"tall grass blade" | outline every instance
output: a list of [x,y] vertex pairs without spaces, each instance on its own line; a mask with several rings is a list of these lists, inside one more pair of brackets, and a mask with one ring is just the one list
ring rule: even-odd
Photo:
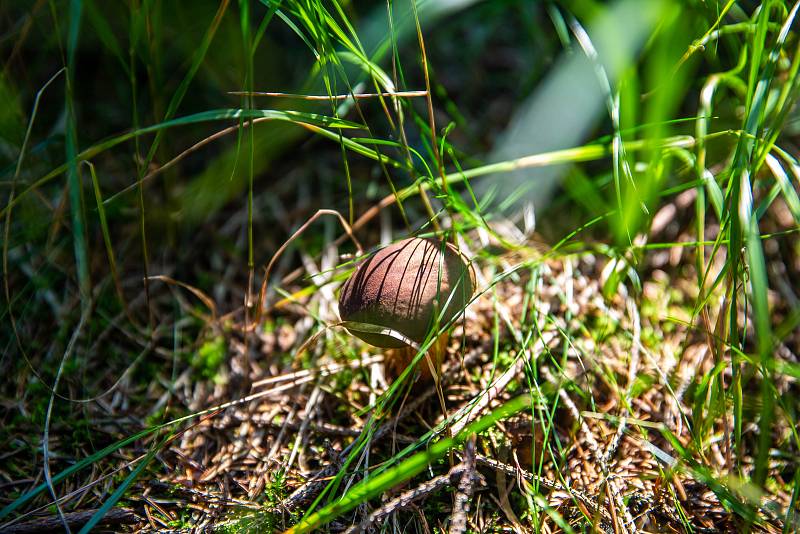
[[75,253],[77,274],[82,304],[85,308],[89,305],[90,291],[91,286],[89,273],[86,229],[83,208],[83,198],[77,157],[78,147],[76,119],[73,101],[73,95],[75,79],[75,58],[81,23],[82,9],[82,0],[71,0],[69,6],[69,22],[67,42],[66,109],[66,137],[65,141],[67,165],[67,183],[69,192],[70,210],[72,227],[73,243]]
[[[341,119],[334,119],[320,114],[291,111],[264,110],[220,109],[201,112],[163,122],[109,138],[94,145],[77,154],[75,158],[78,163],[92,158],[118,145],[140,136],[157,132],[164,129],[204,122],[220,121],[243,118],[271,120],[287,122],[306,127],[319,134],[336,139],[339,137],[323,128],[340,128],[357,129],[363,127],[359,124]],[[35,181],[0,211],[0,216],[19,202],[23,197],[67,171],[69,163],[65,163]],[[105,203],[113,202],[117,197],[137,187],[138,181],[106,199]],[[352,142],[352,147],[367,156],[376,158],[379,156],[373,151]]]
[[102,196],[98,179],[96,174],[94,165],[88,161],[83,162],[89,167],[94,193],[95,200],[102,233],[112,277],[117,295],[123,308],[130,317],[130,314],[122,288],[119,276],[109,228]]

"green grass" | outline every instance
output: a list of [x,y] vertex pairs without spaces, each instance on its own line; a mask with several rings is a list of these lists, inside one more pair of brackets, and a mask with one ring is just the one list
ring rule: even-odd
[[[428,424],[403,424],[413,442],[388,448],[373,438],[408,398],[412,367],[382,391],[372,391],[368,369],[312,383],[356,414],[361,435],[342,443],[341,468],[303,510],[279,519],[274,508],[290,495],[284,484],[301,484],[290,472],[263,495],[263,514],[246,512],[226,529],[289,528],[303,533],[381,506],[380,496],[439,475],[462,456],[465,441],[476,433],[486,453],[503,449],[504,418],[522,411],[543,436],[526,459],[531,481],[515,486],[511,507],[527,528],[540,532],[545,522],[567,531],[603,525],[605,507],[629,514],[622,496],[612,494],[613,465],[623,441],[636,442],[653,460],[653,471],[686,531],[700,526],[675,479],[708,487],[736,529],[796,529],[800,474],[796,355],[800,322],[795,293],[800,223],[797,103],[800,92],[800,37],[796,31],[799,3],[676,0],[642,3],[631,1],[466,2],[452,13],[433,1],[341,2],[334,0],[203,2],[189,5],[133,0],[125,13],[94,0],[64,3],[13,3],[0,9],[9,30],[0,40],[3,61],[0,88],[9,105],[0,115],[0,187],[8,191],[2,214],[4,291],[1,369],[14,379],[2,388],[1,443],[44,443],[31,458],[13,454],[3,470],[37,480],[0,502],[0,523],[53,502],[61,518],[76,502],[56,500],[127,458],[136,457],[94,503],[86,532],[122,499],[141,503],[144,474],[159,470],[154,459],[225,406],[250,406],[249,376],[229,378],[236,369],[271,369],[259,348],[280,333],[252,323],[262,318],[255,287],[268,296],[266,323],[287,325],[293,313],[308,318],[278,371],[355,359],[362,350],[335,325],[331,295],[351,267],[352,244],[341,239],[332,256],[329,246],[342,233],[333,220],[303,226],[319,210],[336,210],[370,251],[388,228],[393,236],[436,235],[472,247],[485,280],[471,308],[485,304],[488,370],[463,373],[460,384],[474,393],[519,365],[491,412],[450,435],[474,400]],[[574,490],[570,461],[587,446],[599,473],[597,512],[573,495],[574,518],[549,502],[546,480]],[[54,440],[96,408],[83,400],[121,395],[132,418],[114,429],[109,447],[104,425]],[[193,381],[213,383],[229,397],[192,408],[178,377],[191,367]],[[645,421],[640,408],[654,392],[680,410],[678,421]],[[533,204],[539,233],[518,244],[497,228],[509,217],[524,227]],[[683,384],[678,371],[701,345],[707,368]],[[329,96],[323,100],[258,96],[257,91]],[[557,288],[558,311],[539,309],[548,288]],[[678,362],[664,374],[652,361],[668,351]],[[436,335],[458,325],[438,325],[415,356],[419,363]],[[491,503],[485,514],[510,523],[505,505]],[[522,301],[508,306],[504,291],[521,286]],[[661,230],[653,226],[664,209],[676,210]],[[424,97],[391,97],[389,93],[422,90]],[[354,425],[338,409],[330,424]],[[297,267],[315,271],[280,282]],[[354,93],[376,93],[376,98],[339,98]],[[661,252],[681,260],[655,264]],[[591,297],[572,285],[590,283]],[[294,240],[298,228],[315,236]],[[449,514],[429,512],[445,525]],[[116,403],[107,416],[123,416]],[[350,387],[363,383],[371,396]],[[485,248],[481,235],[499,244]]]

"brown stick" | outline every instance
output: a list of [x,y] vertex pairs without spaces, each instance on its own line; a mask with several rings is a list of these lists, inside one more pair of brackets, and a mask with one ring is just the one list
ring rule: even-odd
[[452,534],[464,534],[467,530],[467,514],[470,509],[470,500],[473,494],[475,481],[479,478],[476,471],[475,446],[476,448],[476,436],[472,435],[465,445],[463,459],[461,464],[464,468],[460,479],[454,501],[453,511],[449,533]]
[[324,209],[320,209],[313,215],[297,230],[292,235],[276,252],[270,261],[267,265],[259,294],[259,301],[256,305],[256,316],[253,324],[248,326],[248,328],[254,328],[260,323],[262,315],[264,311],[264,302],[269,281],[269,276],[273,266],[276,261],[291,242],[301,235],[308,227],[312,223],[318,219],[321,215],[333,215],[337,217],[346,231],[345,235],[349,236],[356,246],[359,254],[364,253],[360,243],[354,235],[351,227],[340,213],[336,210]]
[[442,488],[454,483],[465,470],[464,464],[460,464],[450,469],[448,473],[437,476],[403,493],[372,512],[369,516],[360,523],[353,526],[344,533],[346,534],[355,534],[363,532],[376,521],[394,512],[408,507],[416,501]]
[[[457,378],[463,367],[468,367],[478,360],[484,352],[485,347],[479,346],[468,353],[461,362],[456,363],[443,374],[439,385],[429,388],[417,395],[393,418],[383,424],[377,429],[372,437],[373,441],[378,441],[385,435],[395,429],[399,421],[416,411],[427,399],[435,394],[439,386],[443,387]],[[338,459],[334,459],[333,463],[316,472],[300,487],[281,503],[280,509],[293,510],[316,497],[324,488],[328,482],[339,470]],[[352,447],[358,441],[354,441],[338,456],[343,457],[347,455]]]
[[[57,516],[49,516],[1,528],[4,534],[26,534],[50,532],[60,531],[63,527],[62,519]],[[136,522],[136,516],[132,510],[125,508],[112,508],[105,515],[100,524],[106,525],[121,524],[128,524]],[[91,519],[97,510],[82,511],[66,513],[63,516],[70,528],[77,528],[81,527]]]
[[333,100],[338,101],[349,99],[364,99],[384,97],[396,98],[399,97],[405,98],[426,97],[427,91],[419,90],[415,91],[384,92],[378,93],[353,93],[334,95],[305,95],[292,93],[272,92],[259,92],[231,91],[227,94],[239,96],[258,96],[288,98],[307,100],[329,101]]

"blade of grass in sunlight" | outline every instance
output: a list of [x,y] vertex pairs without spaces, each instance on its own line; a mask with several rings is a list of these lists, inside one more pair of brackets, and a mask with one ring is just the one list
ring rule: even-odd
[[[767,60],[764,70],[761,72],[761,59],[765,46],[767,29],[774,2],[762,5],[758,18],[758,25],[753,42],[753,50],[749,75],[747,108],[743,128],[745,133],[738,144],[731,176],[730,202],[732,223],[731,250],[738,251],[741,245],[746,245],[746,250],[749,286],[751,295],[760,371],[762,375],[761,390],[761,410],[759,420],[759,438],[753,480],[757,486],[763,486],[767,475],[768,452],[770,447],[774,400],[771,381],[774,364],[772,350],[772,341],[767,294],[766,270],[761,242],[758,238],[758,221],[753,215],[751,176],[758,170],[748,166],[754,152],[758,152],[757,140],[763,126],[764,116],[763,111],[767,104],[768,88],[774,76],[777,54],[773,52]],[[732,264],[730,273],[738,274],[737,261],[738,253],[729,254]],[[780,50],[787,35],[783,33],[777,37],[773,50]],[[800,4],[799,2],[788,15],[785,28],[790,26]],[[731,332],[737,332],[737,326],[731,323]],[[734,342],[741,336],[735,334]]]
[[486,416],[471,424],[455,437],[441,439],[434,443],[425,451],[416,454],[397,465],[354,485],[341,498],[302,520],[285,532],[292,534],[298,534],[312,531],[328,523],[341,515],[387,490],[417,475],[433,462],[445,456],[448,452],[464,443],[468,436],[479,433],[493,426],[499,421],[530,407],[530,396],[522,395],[509,401]]

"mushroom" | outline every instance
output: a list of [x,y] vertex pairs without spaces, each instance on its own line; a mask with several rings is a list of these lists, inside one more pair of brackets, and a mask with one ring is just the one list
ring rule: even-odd
[[[475,274],[469,260],[451,244],[434,239],[415,237],[403,240],[380,250],[361,263],[344,285],[339,298],[339,313],[344,322],[372,325],[365,329],[352,324],[345,325],[351,333],[373,346],[388,349],[385,360],[388,375],[395,379],[411,362],[431,330],[449,322],[461,312],[472,297],[475,287]],[[421,378],[426,381],[437,379],[449,335],[443,332],[432,344],[427,353],[428,363],[420,366]]]

